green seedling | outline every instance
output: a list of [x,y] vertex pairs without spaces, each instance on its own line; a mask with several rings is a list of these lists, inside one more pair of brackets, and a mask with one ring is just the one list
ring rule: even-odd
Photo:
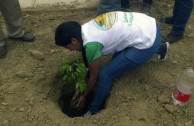
[[66,82],[71,82],[75,83],[75,89],[81,92],[82,94],[86,89],[87,84],[86,86],[85,76],[87,71],[85,65],[83,63],[79,63],[81,62],[81,58],[78,56],[70,60],[68,59],[63,59],[63,62],[60,68],[60,72],[63,76],[63,80]]

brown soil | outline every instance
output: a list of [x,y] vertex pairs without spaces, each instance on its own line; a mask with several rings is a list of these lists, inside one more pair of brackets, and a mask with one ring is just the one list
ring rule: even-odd
[[[58,106],[59,90],[61,86],[59,82],[54,81],[60,65],[63,58],[70,58],[76,54],[55,45],[54,42],[54,31],[57,25],[64,21],[74,20],[83,23],[93,18],[95,15],[96,8],[80,9],[73,10],[66,6],[56,6],[54,7],[44,8],[40,7],[32,9],[27,9],[23,11],[25,29],[36,34],[37,38],[36,42],[30,43],[18,42],[7,40],[8,50],[8,56],[4,59],[0,60],[0,125],[11,126],[194,126],[194,101],[193,97],[189,104],[183,107],[175,106],[172,103],[171,98],[171,94],[176,84],[181,77],[184,69],[193,65],[194,65],[194,39],[193,35],[194,23],[194,16],[192,15],[187,27],[184,38],[177,43],[171,45],[171,49],[169,59],[164,62],[159,62],[154,56],[149,62],[135,70],[129,72],[114,81],[114,86],[108,101],[107,107],[99,113],[88,118],[79,117],[71,118],[63,114]],[[152,16],[157,18],[162,15],[170,15],[173,7],[173,1],[171,0],[167,2],[160,0],[159,1],[155,1],[152,10]],[[170,30],[170,26],[161,24],[162,33],[167,34]],[[140,1],[137,2],[133,1],[132,5],[135,11],[139,9],[142,2]],[[29,50],[33,50],[40,51],[37,57],[32,55]],[[105,61],[109,60],[109,57],[104,57]]]

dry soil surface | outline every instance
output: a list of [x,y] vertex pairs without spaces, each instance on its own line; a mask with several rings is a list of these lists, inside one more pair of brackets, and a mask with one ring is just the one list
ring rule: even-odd
[[[57,102],[59,97],[59,91],[61,84],[57,83],[55,76],[58,71],[63,58],[70,58],[78,53],[73,53],[63,48],[59,47],[54,44],[54,31],[57,25],[64,21],[74,20],[84,23],[95,17],[96,8],[92,8],[76,9],[76,2],[75,5],[71,7],[65,6],[43,7],[31,8],[23,10],[24,24],[24,30],[35,33],[37,38],[35,42],[31,43],[26,43],[19,41],[14,41],[7,39],[8,51],[8,56],[0,61],[0,126],[194,126],[194,101],[193,97],[189,104],[183,107],[175,106],[172,104],[171,97],[172,92],[175,88],[177,82],[182,77],[182,73],[185,68],[190,67],[194,64],[194,16],[193,13],[187,27],[184,38],[175,44],[171,44],[170,54],[168,60],[164,62],[160,62],[154,57],[144,65],[132,71],[130,71],[114,81],[114,86],[109,97],[107,107],[99,113],[93,116],[86,118],[80,117],[70,118],[63,114],[58,106]],[[173,0],[165,1],[160,0],[154,2],[151,15],[157,18],[163,15],[170,15],[172,12],[173,4]],[[170,31],[171,26],[160,24],[162,32],[165,36]],[[133,10],[138,12],[142,1],[132,1]],[[109,61],[109,57],[104,57],[105,61]]]

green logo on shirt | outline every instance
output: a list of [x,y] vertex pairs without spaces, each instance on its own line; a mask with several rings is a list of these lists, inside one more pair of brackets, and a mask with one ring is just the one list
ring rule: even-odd
[[124,18],[123,22],[128,24],[128,26],[132,26],[134,19],[134,17],[132,13],[127,13],[125,12],[123,16],[123,20]]

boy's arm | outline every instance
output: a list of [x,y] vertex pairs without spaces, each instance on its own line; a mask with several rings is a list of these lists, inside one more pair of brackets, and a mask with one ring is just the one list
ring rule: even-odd
[[86,96],[92,91],[97,81],[99,72],[100,70],[100,58],[98,58],[94,60],[93,63],[92,62],[89,66],[89,73],[90,73],[87,83],[87,88],[83,95]]

